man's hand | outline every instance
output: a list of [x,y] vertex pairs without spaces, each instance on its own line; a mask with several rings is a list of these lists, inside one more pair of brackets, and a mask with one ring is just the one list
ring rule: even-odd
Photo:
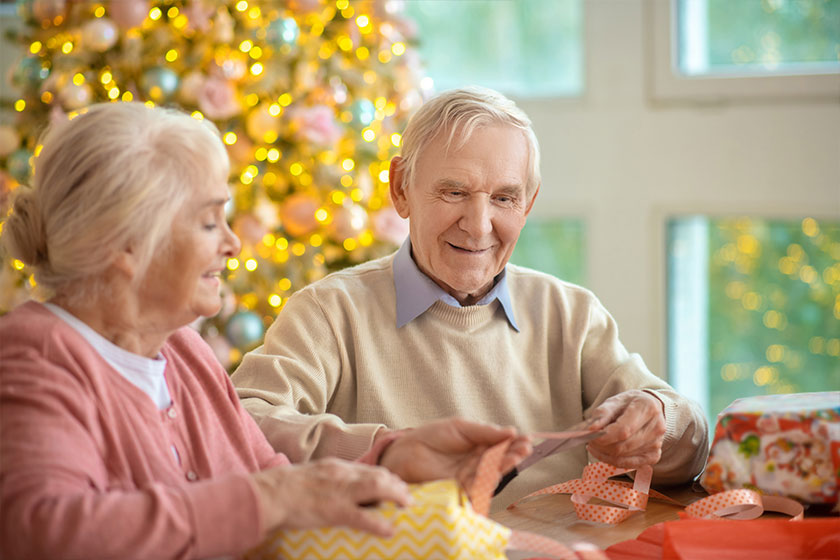
[[395,475],[383,468],[335,459],[323,459],[304,464],[276,467],[255,473],[251,475],[257,491],[263,524],[266,529],[305,529],[332,526],[344,526],[372,533],[383,538],[393,536],[394,529],[388,521],[376,512],[363,506],[389,500],[400,506],[407,506],[411,500],[407,485]]
[[594,430],[603,430],[605,434],[589,443],[587,449],[597,459],[618,467],[631,469],[647,465],[654,465],[660,460],[665,430],[664,406],[658,399],[649,393],[639,390],[630,390],[611,397],[594,410],[590,418],[590,428]]
[[525,436],[518,435],[512,427],[505,428],[455,418],[429,423],[409,431],[386,448],[380,459],[380,465],[386,467],[407,482],[422,482],[453,477],[467,489],[474,479],[480,458],[489,447],[508,439],[513,440],[502,460],[500,467],[502,472],[508,471],[531,453],[530,440]]

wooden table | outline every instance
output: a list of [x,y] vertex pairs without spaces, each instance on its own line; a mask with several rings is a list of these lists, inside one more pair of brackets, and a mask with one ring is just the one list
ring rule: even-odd
[[[678,520],[678,512],[684,508],[654,499],[649,499],[645,512],[639,512],[617,525],[606,525],[582,521],[578,519],[568,494],[555,494],[535,497],[511,510],[497,512],[490,515],[492,519],[513,529],[524,530],[544,535],[569,545],[583,540],[604,549],[616,543],[635,538],[647,528],[660,522]],[[655,489],[685,506],[708,495],[701,488],[693,489],[689,485]],[[534,553],[512,553],[508,556],[511,560],[533,557]]]

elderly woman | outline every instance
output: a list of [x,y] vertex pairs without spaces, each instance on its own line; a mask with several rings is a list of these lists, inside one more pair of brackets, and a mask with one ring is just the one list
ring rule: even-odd
[[96,105],[80,116],[49,131],[37,161],[32,189],[22,189],[3,228],[3,239],[11,254],[31,267],[40,286],[50,292],[46,303],[27,302],[0,319],[0,539],[3,558],[191,558],[241,555],[275,529],[344,525],[386,536],[393,529],[364,505],[383,500],[405,505],[409,499],[405,483],[377,462],[414,481],[452,476],[467,480],[474,472],[477,458],[487,446],[507,438],[515,438],[502,467],[509,468],[529,452],[529,442],[508,429],[455,420],[437,422],[382,439],[357,463],[329,459],[296,466],[272,449],[240,404],[226,374],[207,345],[187,324],[220,311],[220,276],[227,259],[237,254],[241,245],[226,223],[228,159],[213,125],[178,112],[129,103]]

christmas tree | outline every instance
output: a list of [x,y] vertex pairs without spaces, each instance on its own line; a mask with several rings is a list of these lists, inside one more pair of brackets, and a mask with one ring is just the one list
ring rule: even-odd
[[[197,118],[211,119],[219,128],[231,160],[232,201],[228,217],[244,245],[241,254],[228,262],[225,303],[220,314],[199,327],[226,367],[236,363],[242,352],[260,341],[265,330],[293,292],[331,271],[390,252],[407,235],[407,227],[388,204],[388,163],[397,150],[407,117],[422,103],[417,55],[410,49],[411,24],[399,16],[399,3],[382,1],[116,0],[97,2],[66,0],[29,0],[17,4],[24,28],[17,38],[24,55],[9,76],[16,95],[7,101],[15,120],[0,126],[0,203],[5,217],[10,192],[28,181],[40,131],[50,120],[70,118],[92,103],[130,101],[181,107]],[[34,282],[26,266],[4,255],[0,266],[0,314],[31,295]]]

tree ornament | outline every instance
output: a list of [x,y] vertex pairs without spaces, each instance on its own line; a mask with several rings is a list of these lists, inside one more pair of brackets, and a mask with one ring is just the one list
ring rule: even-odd
[[283,204],[281,208],[280,214],[283,227],[288,234],[296,237],[300,237],[310,233],[317,228],[318,224],[315,214],[320,205],[317,199],[308,194],[300,193],[295,193],[288,197]]
[[354,204],[348,206],[344,206],[336,209],[333,214],[333,218],[328,228],[330,236],[337,241],[342,242],[346,239],[358,236],[365,228],[368,222],[368,216],[366,211],[358,205]]
[[78,84],[72,81],[68,81],[61,89],[59,93],[59,100],[62,107],[68,111],[78,110],[90,104],[92,100],[92,91],[90,86],[85,82]]
[[17,131],[13,127],[5,125],[0,125],[0,157],[6,157],[20,147],[20,137]]
[[395,245],[400,245],[408,237],[409,231],[409,224],[408,220],[401,217],[392,206],[387,206],[376,213],[372,218],[372,223],[374,235],[385,240]]
[[82,27],[82,44],[98,52],[103,52],[111,48],[117,42],[118,36],[118,31],[114,22],[107,18],[103,17],[91,20]]
[[142,75],[140,85],[147,94],[149,98],[156,102],[160,102],[165,101],[175,93],[178,87],[179,81],[177,74],[168,68],[162,67],[154,67],[145,71]]
[[354,123],[362,127],[370,125],[373,121],[375,117],[375,106],[370,100],[362,98],[357,100],[352,103],[350,109]]
[[269,24],[266,30],[266,40],[271,44],[279,48],[287,45],[292,47],[297,43],[300,31],[295,19],[290,17],[285,18],[280,18],[273,21]]
[[272,113],[271,105],[267,103],[263,103],[254,108],[246,117],[246,131],[249,137],[256,142],[267,142],[275,140],[279,134],[280,128],[279,110],[274,116]]
[[108,9],[108,13],[115,23],[123,29],[130,29],[141,25],[149,13],[149,6],[147,0],[111,0]]
[[27,183],[31,172],[30,160],[33,156],[32,152],[24,148],[20,148],[12,152],[7,158],[6,163],[6,167],[14,179],[21,183]]
[[49,70],[43,67],[40,58],[36,56],[29,56],[22,59],[14,69],[11,74],[12,84],[16,87],[21,89],[36,88],[45,80],[47,79],[50,74]]
[[225,333],[228,340],[236,347],[242,349],[247,349],[261,342],[264,332],[264,327],[260,316],[251,311],[239,311],[230,318],[225,329]]

